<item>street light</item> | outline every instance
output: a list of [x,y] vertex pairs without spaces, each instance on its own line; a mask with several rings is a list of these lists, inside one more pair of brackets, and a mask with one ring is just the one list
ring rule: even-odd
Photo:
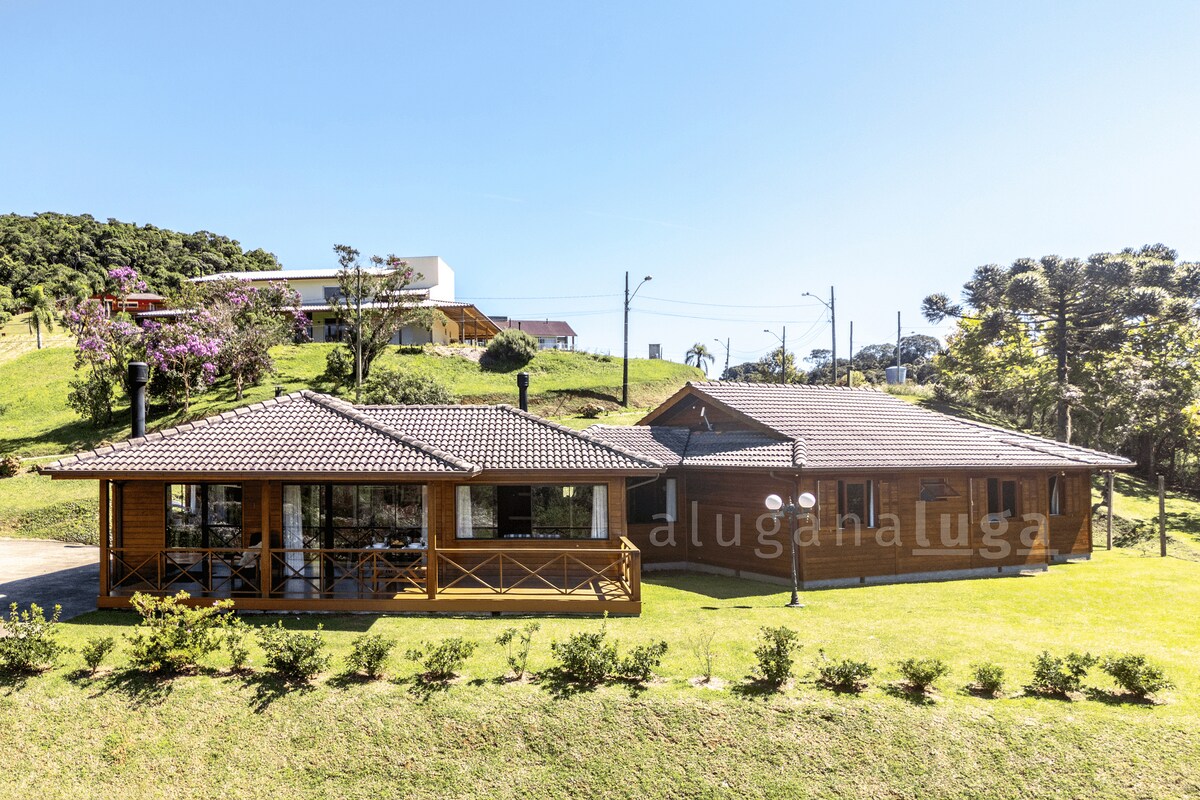
[[829,302],[827,303],[821,298],[809,292],[805,292],[801,295],[814,298],[828,309],[831,315],[832,341],[831,359],[832,373],[832,385],[837,385],[837,368],[836,331],[836,320],[834,287],[831,285],[830,290]]
[[628,407],[628,373],[629,351],[629,319],[630,303],[642,285],[652,280],[652,276],[646,275],[631,294],[629,290],[629,271],[625,272],[624,309],[624,342],[623,375],[622,395],[621,406]]
[[772,335],[781,342],[781,363],[780,384],[786,383],[786,359],[787,355],[786,346],[786,326],[782,328],[783,334],[782,338],[769,329],[764,329],[764,331]]
[[728,372],[730,364],[730,339],[728,338],[724,341],[715,338],[714,341],[721,345],[725,351],[725,357],[724,372],[721,374],[723,379],[726,372]]
[[765,506],[775,519],[786,518],[788,521],[788,531],[791,542],[791,560],[792,582],[793,586],[790,601],[786,607],[799,608],[805,607],[799,601],[798,559],[796,535],[796,517],[803,512],[806,522],[816,502],[815,496],[810,493],[806,492],[799,495],[794,504],[790,497],[786,503],[779,495],[773,494],[767,496],[764,501]]

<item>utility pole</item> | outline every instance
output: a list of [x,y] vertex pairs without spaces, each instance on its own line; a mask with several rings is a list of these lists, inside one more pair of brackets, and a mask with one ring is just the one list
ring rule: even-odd
[[854,351],[853,347],[854,327],[854,322],[850,320],[849,327],[849,338],[848,361],[847,382],[848,388],[852,388],[853,374],[853,365]]
[[897,311],[897,341],[896,356],[897,378],[898,382],[900,379],[901,357],[901,312]]
[[814,298],[829,310],[831,317],[832,342],[831,357],[831,379],[832,385],[837,385],[837,376],[838,370],[837,366],[836,329],[836,309],[835,302],[834,287],[831,285],[830,290],[829,302],[827,303],[821,298],[809,292],[805,292],[801,295]]
[[362,329],[361,322],[362,314],[361,264],[356,257],[355,263],[356,273],[356,311],[355,334],[355,367],[356,371],[355,396],[356,405],[361,401],[362,369]]
[[786,325],[783,329],[783,334],[782,338],[769,329],[764,329],[764,331],[772,335],[781,342],[781,361],[780,384],[786,383],[786,359],[787,355],[786,342]]
[[725,350],[725,358],[723,375],[728,372],[730,364],[730,355],[731,339],[727,338],[723,343],[720,339],[714,339],[715,342],[723,346]]
[[629,320],[630,304],[633,298],[644,283],[652,280],[652,276],[646,275],[642,282],[638,284],[631,296],[629,289],[629,272],[625,271],[624,305],[624,342],[623,365],[622,397],[621,402],[622,407],[628,407],[628,380],[629,358]]

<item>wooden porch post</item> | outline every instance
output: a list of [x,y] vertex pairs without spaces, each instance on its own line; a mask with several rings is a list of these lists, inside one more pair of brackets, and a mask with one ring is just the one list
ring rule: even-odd
[[1114,474],[1112,470],[1106,472],[1106,503],[1107,507],[1106,524],[1106,550],[1112,550],[1113,546],[1113,535],[1112,531],[1113,523],[1113,504],[1114,482]]
[[272,565],[270,537],[270,519],[271,485],[270,481],[264,480],[261,484],[261,550],[259,566],[260,589],[261,597],[266,598],[270,596]]
[[109,560],[110,512],[110,481],[102,478],[99,482],[99,557],[100,568],[99,575],[99,595],[105,598],[109,593],[109,573],[110,569]]
[[438,496],[443,488],[441,484],[426,484],[425,492],[427,501],[426,516],[427,523],[426,538],[426,573],[427,597],[430,601],[435,599],[438,591],[437,537],[440,530],[440,505]]

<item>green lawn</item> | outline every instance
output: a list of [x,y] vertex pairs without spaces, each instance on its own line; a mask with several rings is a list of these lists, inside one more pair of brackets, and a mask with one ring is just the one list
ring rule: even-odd
[[[336,663],[309,691],[286,691],[261,675],[231,676],[218,656],[202,674],[155,682],[125,671],[121,652],[95,680],[79,675],[77,654],[46,675],[0,684],[1,797],[512,797],[1185,797],[1200,794],[1200,647],[1195,612],[1200,609],[1200,564],[1115,553],[1033,577],[806,592],[804,610],[783,609],[786,595],[762,584],[714,577],[666,576],[646,580],[644,615],[607,623],[623,646],[663,638],[671,645],[658,680],[644,690],[618,685],[582,692],[550,682],[508,683],[495,634],[520,620],[485,617],[322,617]],[[1157,707],[1116,702],[1105,675],[1090,675],[1091,695],[1068,701],[1020,695],[1031,658],[1042,649],[1140,650],[1163,664],[1178,685]],[[459,635],[481,642],[461,681],[444,690],[422,693],[412,681],[413,665],[394,658],[387,681],[365,683],[338,677],[352,636],[367,629],[395,639],[400,650],[423,639]],[[779,696],[746,690],[757,628],[781,623],[802,631],[801,680]],[[819,649],[872,661],[881,670],[862,696],[836,695],[814,686],[807,674]],[[929,654],[952,666],[934,702],[919,703],[892,689],[896,659]],[[965,693],[972,663],[985,659],[1001,662],[1010,674],[1009,696],[992,700]],[[82,616],[65,625],[65,641],[77,647],[88,635],[123,633],[133,621],[127,613],[109,612]],[[596,618],[543,618],[530,663],[535,670],[550,666],[549,640],[601,624]],[[712,631],[722,691],[695,687],[688,680],[699,673],[687,643],[703,631]],[[319,619],[292,617],[284,625],[311,629]]]
[[[73,371],[73,349],[59,346],[21,354],[0,362],[0,386],[6,387],[0,399],[0,452],[30,457],[65,454],[128,435],[128,407],[118,408],[116,424],[96,430],[65,404]],[[539,353],[525,369],[531,373],[531,410],[552,417],[571,417],[584,403],[595,402],[616,409],[621,387],[621,360],[584,353],[548,351]],[[467,358],[391,349],[376,363],[425,372],[447,384],[464,402],[517,404],[515,371],[504,373],[486,372]],[[276,384],[290,391],[307,388],[328,392],[339,391],[321,380],[326,355],[335,345],[312,344],[274,348],[277,372],[261,384],[246,390],[244,404],[272,397]],[[685,381],[703,377],[698,369],[668,361],[636,359],[630,361],[630,404],[640,408],[651,407],[678,389]],[[207,416],[239,405],[233,387],[225,380],[194,399],[189,419]],[[152,410],[150,428],[165,427],[185,420],[180,412],[156,413]],[[339,393],[350,398],[353,392],[342,389]]]

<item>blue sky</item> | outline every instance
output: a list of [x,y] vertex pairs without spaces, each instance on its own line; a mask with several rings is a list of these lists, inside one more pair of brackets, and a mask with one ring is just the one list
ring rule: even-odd
[[490,313],[569,319],[586,348],[620,353],[623,271],[655,277],[634,302],[630,351],[641,356],[652,341],[677,360],[692,342],[731,337],[734,363],[763,355],[776,341],[762,329],[788,326],[789,343],[803,355],[830,339],[825,310],[801,294],[837,288],[840,350],[854,319],[856,346],[892,339],[899,310],[907,332],[935,332],[919,316],[919,302],[930,291],[956,293],[976,265],[1050,253],[1078,255],[1161,241],[1200,260],[1200,225],[1195,188],[1200,182],[1200,4],[1194,3],[519,3],[53,3],[0,1],[0,72],[6,76],[0,131],[0,211],[85,213],[183,230],[211,230],[272,251],[292,269],[333,264],[332,244],[346,242],[368,254],[441,255],[456,269],[459,293]]

